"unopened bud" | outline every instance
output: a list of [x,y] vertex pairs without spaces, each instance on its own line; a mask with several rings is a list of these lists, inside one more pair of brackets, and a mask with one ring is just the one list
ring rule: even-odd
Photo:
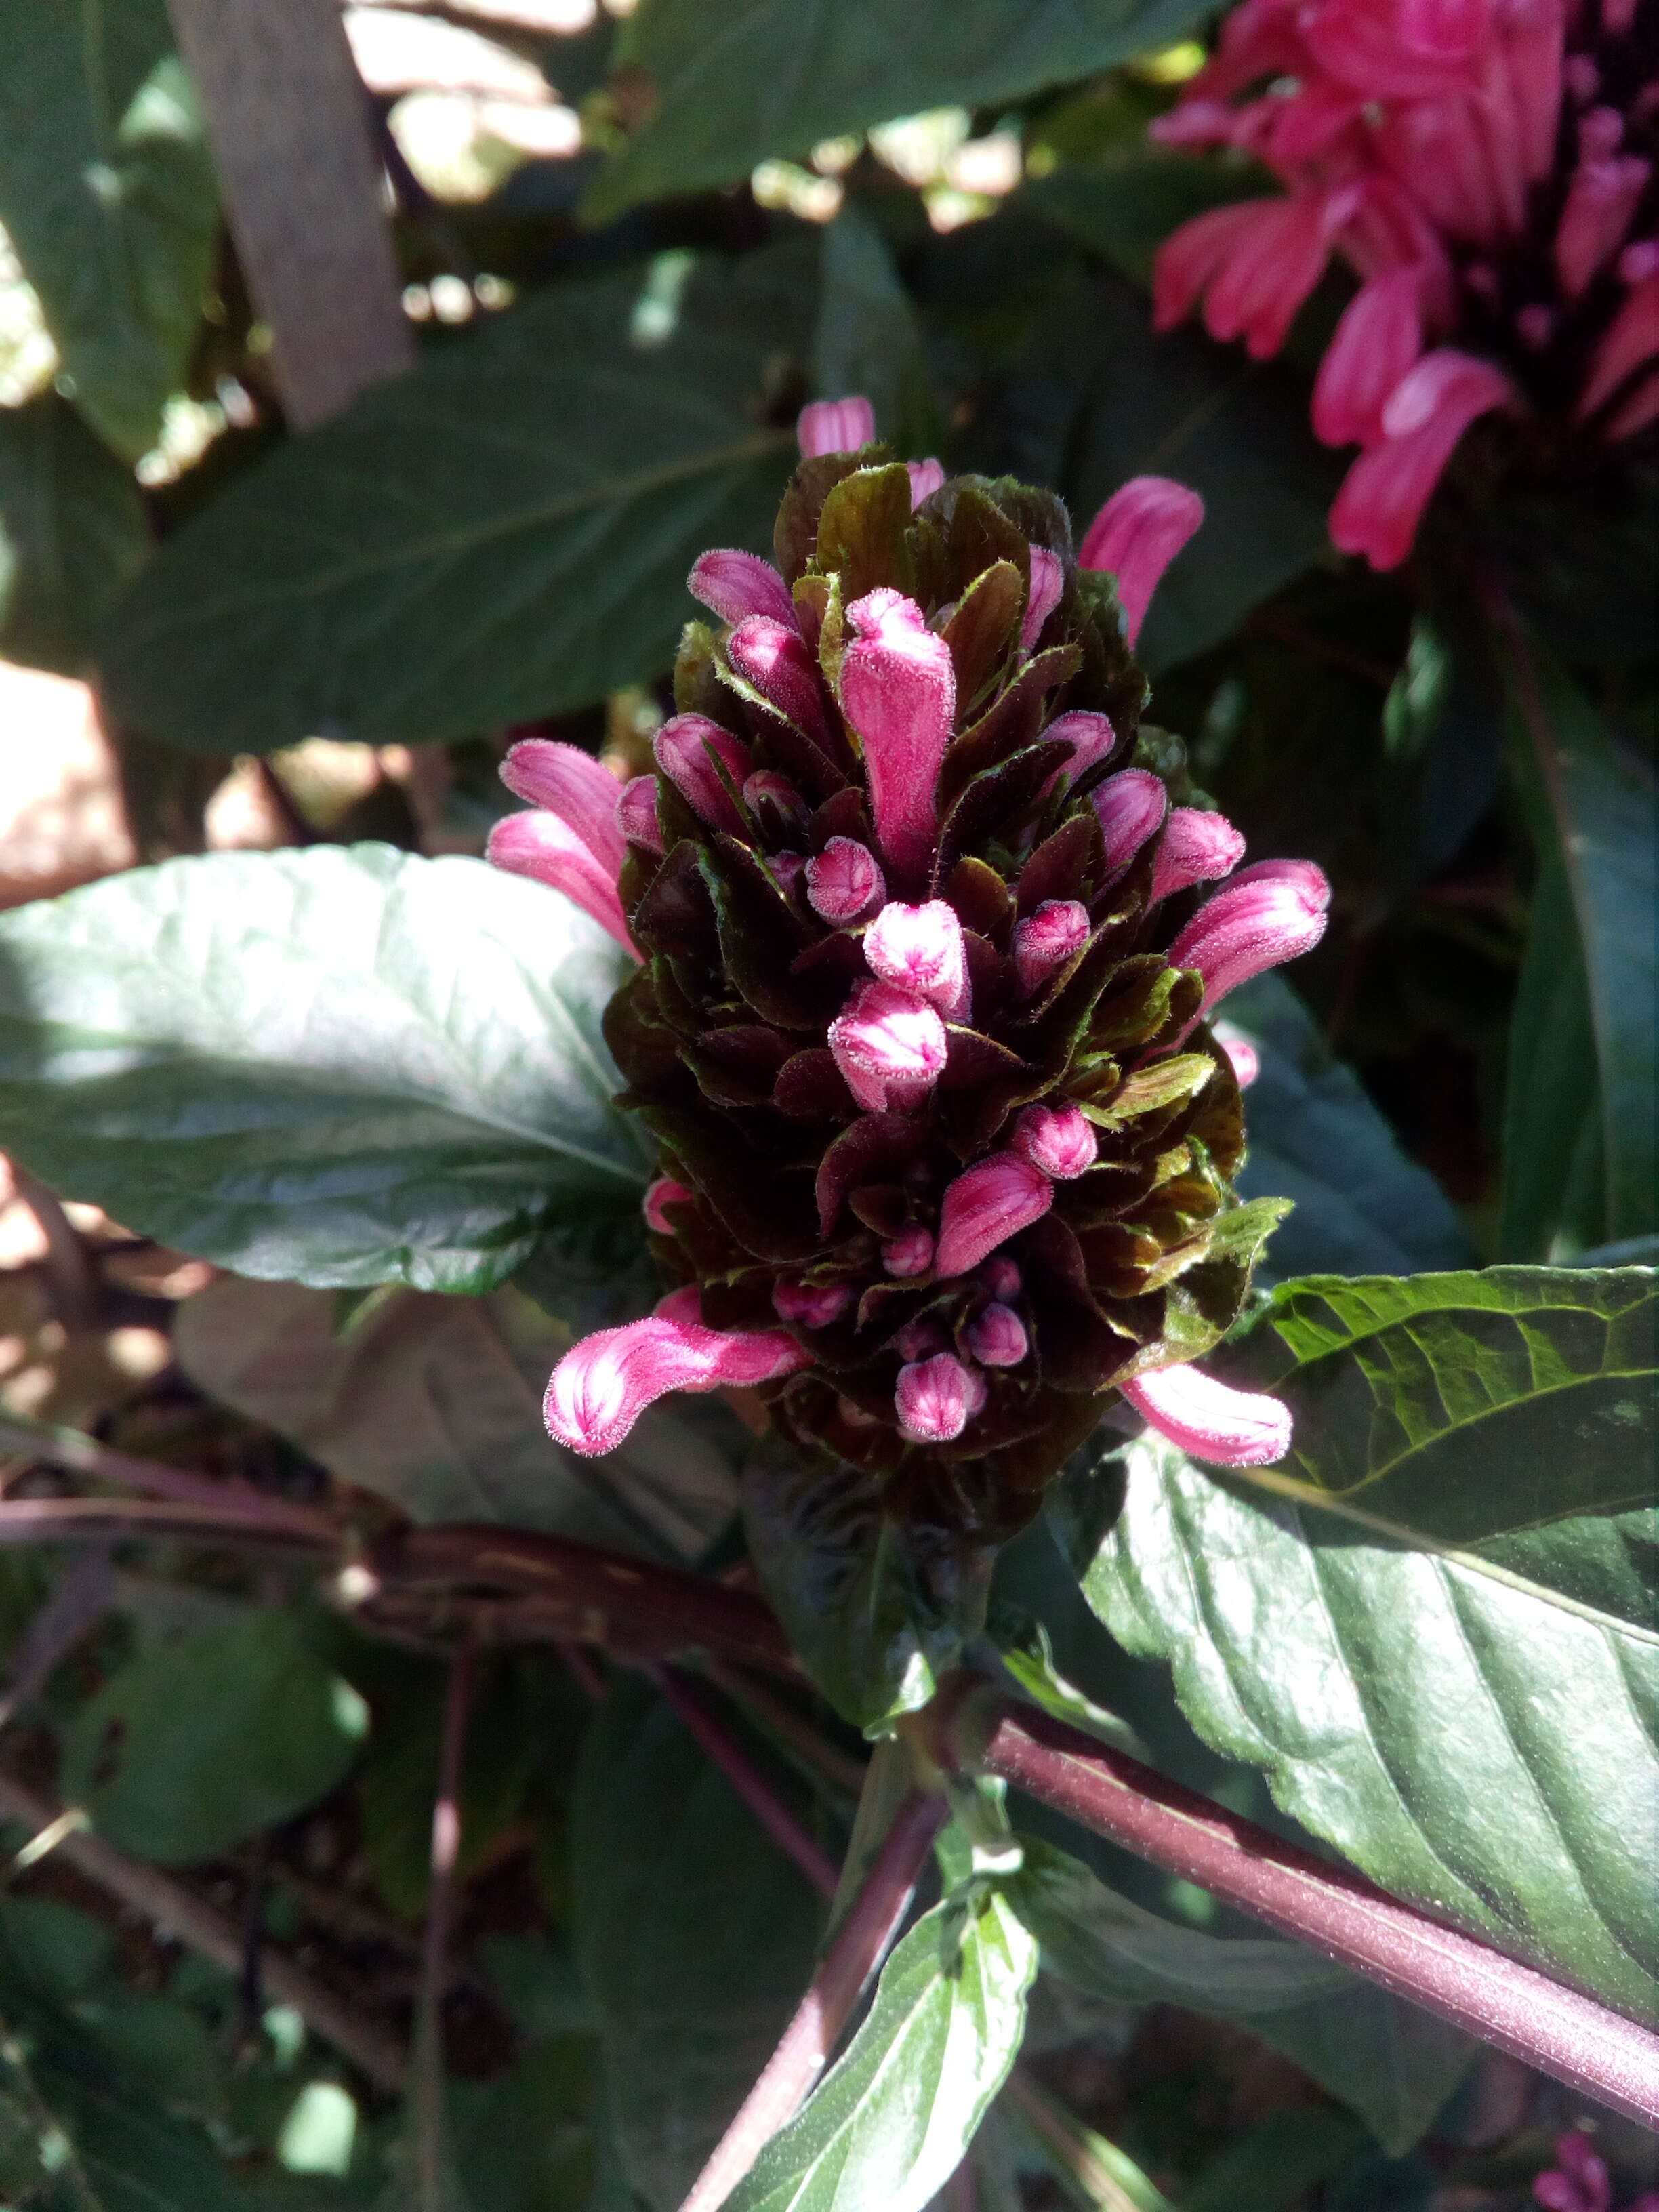
[[862,842],[842,836],[831,836],[822,853],[806,862],[807,897],[815,912],[833,927],[846,927],[865,920],[878,908],[885,897],[884,878],[874,856]]
[[1060,600],[1064,586],[1064,567],[1058,556],[1046,549],[1033,544],[1030,553],[1030,568],[1028,602],[1022,623],[1020,643],[1023,650],[1032,650],[1046,621]]
[[845,1312],[854,1298],[852,1288],[845,1283],[819,1285],[780,1280],[773,1289],[773,1305],[781,1320],[814,1328],[826,1327]]
[[1202,499],[1189,489],[1168,479],[1149,475],[1131,478],[1103,506],[1085,535],[1079,557],[1080,567],[1113,573],[1130,647],[1134,646],[1151,598],[1165,569],[1201,525],[1205,512]]
[[1168,816],[1154,863],[1150,902],[1157,902],[1196,884],[1223,878],[1236,867],[1245,849],[1245,838],[1223,815],[1192,808],[1176,807]]
[[1026,1329],[1018,1314],[1007,1305],[994,1302],[984,1307],[968,1326],[964,1334],[968,1348],[978,1363],[989,1367],[1011,1367],[1020,1364],[1027,1356],[1030,1344]]
[[657,815],[657,787],[655,776],[645,775],[635,777],[624,785],[616,804],[616,819],[625,840],[659,856],[665,848]]
[[682,1204],[690,1200],[692,1194],[684,1185],[672,1178],[659,1177],[648,1185],[642,1201],[642,1210],[648,1226],[659,1235],[672,1237],[678,1233],[663,1210],[668,1206]]
[[996,1255],[988,1260],[981,1272],[980,1280],[994,1302],[1010,1304],[1022,1288],[1021,1273],[1017,1264],[1006,1255]]
[[1066,1105],[1056,1109],[1037,1104],[1026,1108],[1016,1121],[1012,1139],[1013,1150],[1046,1176],[1057,1180],[1070,1180],[1082,1175],[1094,1164],[1097,1152],[1097,1136],[1093,1126],[1076,1105]]
[[892,901],[883,908],[864,938],[865,956],[872,972],[883,980],[902,988],[929,1001],[949,1020],[965,1019],[969,1001],[963,930],[953,908],[943,900],[933,900],[918,906]]
[[934,1239],[931,1232],[920,1224],[909,1224],[881,1247],[882,1265],[886,1273],[894,1278],[907,1279],[924,1273],[933,1261]]
[[1143,1375],[1121,1385],[1122,1396],[1160,1433],[1196,1460],[1224,1466],[1266,1465],[1283,1457],[1290,1444],[1293,1423],[1287,1407],[1273,1396],[1236,1390],[1187,1364]]
[[1091,928],[1086,908],[1077,901],[1048,901],[1016,926],[1012,937],[1012,953],[1020,988],[1028,996],[1035,993],[1048,977],[1067,963],[1088,940]]
[[833,1057],[859,1104],[867,1111],[905,1110],[920,1103],[942,1073],[946,1060],[946,1038],[939,1012],[927,1001],[885,982],[874,981],[858,987],[841,1015],[829,1026],[828,1041]]
[[902,1368],[896,1386],[895,1402],[900,1429],[912,1440],[923,1443],[946,1443],[959,1436],[983,1399],[983,1382],[951,1353],[939,1353],[930,1358]]
[[653,749],[658,765],[704,823],[739,836],[744,827],[738,809],[713,763],[717,757],[739,787],[751,770],[748,749],[739,739],[708,718],[693,712],[672,718],[657,734]]
[[854,452],[873,441],[875,434],[873,411],[869,400],[859,395],[811,403],[803,409],[798,419],[798,439],[803,457],[809,458],[843,452]]
[[975,1164],[954,1180],[945,1193],[934,1270],[941,1279],[967,1273],[1007,1239],[1045,1214],[1052,1203],[1053,1186],[1049,1177],[1015,1152],[1004,1152]]
[[906,464],[910,483],[911,503],[913,512],[932,494],[943,487],[945,478],[942,464],[934,457]]
[[775,568],[754,554],[732,549],[714,549],[702,555],[693,567],[687,580],[688,591],[726,623],[734,626],[750,616],[761,615],[793,627],[798,619],[789,587]]
[[1109,867],[1115,872],[1125,869],[1162,822],[1168,810],[1168,793],[1160,778],[1146,769],[1126,769],[1109,776],[1088,795],[1099,821]]
[[1166,955],[1172,967],[1196,969],[1204,981],[1204,1007],[1206,1011],[1237,986],[1273,967],[1310,950],[1322,937],[1330,894],[1328,882],[1316,864],[1305,861],[1270,861],[1243,871],[1206,903],[1177,935]]
[[750,617],[732,631],[726,648],[732,668],[781,715],[814,739],[821,739],[825,732],[823,704],[816,657],[795,628],[763,617]]
[[896,590],[883,586],[853,602],[847,613],[853,636],[843,658],[841,679],[844,708],[862,744],[878,846],[884,860],[904,878],[921,878],[931,860],[937,828],[936,782],[954,722],[956,702],[954,666],[947,646],[930,630],[921,606]]

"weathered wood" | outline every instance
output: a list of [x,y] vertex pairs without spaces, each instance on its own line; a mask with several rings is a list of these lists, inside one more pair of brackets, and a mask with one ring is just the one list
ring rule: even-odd
[[295,428],[312,428],[343,410],[366,386],[404,371],[415,359],[388,228],[381,207],[380,167],[373,148],[366,98],[349,48],[337,0],[167,0],[174,30],[199,92],[231,229],[258,313],[271,327],[274,378],[285,411]]

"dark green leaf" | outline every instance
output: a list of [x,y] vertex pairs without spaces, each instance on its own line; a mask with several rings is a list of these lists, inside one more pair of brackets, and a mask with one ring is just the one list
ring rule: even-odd
[[375,845],[191,858],[130,873],[0,917],[0,1130],[6,1149],[70,1195],[99,1202],[130,1227],[253,1275],[352,1286],[400,1279],[424,1288],[489,1289],[523,1260],[544,1226],[581,1208],[621,1212],[635,1205],[645,1168],[633,1134],[609,1101],[618,1082],[598,1029],[624,956],[563,898],[466,859],[422,860]]
[[143,512],[133,477],[88,428],[72,407],[56,394],[46,394],[18,409],[0,409],[0,652],[15,662],[79,675],[89,659],[93,640],[114,598],[141,567],[149,550]]
[[1273,189],[1271,180],[1259,173],[1200,160],[1188,152],[1164,151],[1146,143],[1146,117],[1136,110],[1123,143],[1103,160],[1067,164],[1024,185],[1020,201],[1139,285],[1149,284],[1156,248],[1182,223],[1220,205]]
[[[44,2100],[66,2136],[101,2212],[251,2212],[247,2197],[203,2131],[165,2116],[149,2099],[86,2074],[42,2065],[37,2075]],[[90,2212],[90,2207],[71,2195],[64,2202],[76,2212]]]
[[600,2013],[607,2101],[617,2144],[629,2179],[655,2212],[672,2212],[759,2073],[811,1978],[822,1912],[812,1891],[707,1762],[678,1720],[636,1681],[614,1686],[585,1747],[572,1813],[577,1939],[585,1979]]
[[921,330],[908,294],[901,283],[882,233],[871,216],[857,201],[850,201],[824,233],[820,304],[813,348],[815,387],[826,397],[862,393],[872,404],[878,433],[902,453],[916,453],[938,442],[938,424],[931,398]]
[[216,227],[216,194],[191,86],[173,52],[162,0],[126,0],[112,8],[97,0],[58,3],[6,9],[0,15],[0,216],[35,289],[78,403],[111,447],[131,461],[153,446],[166,398],[180,387],[208,283]]
[[206,751],[265,750],[319,732],[358,740],[449,738],[585,704],[667,667],[691,605],[684,585],[690,562],[710,544],[764,548],[793,456],[793,438],[764,420],[764,375],[781,349],[805,353],[811,261],[793,249],[694,274],[667,337],[637,334],[638,283],[626,276],[559,288],[365,396],[339,421],[279,452],[175,537],[113,618],[104,656],[105,688],[118,714],[153,734]]
[[614,59],[649,81],[659,106],[592,190],[586,211],[592,220],[609,219],[636,202],[731,182],[770,155],[801,155],[821,139],[940,105],[988,106],[1096,71],[1174,39],[1206,11],[1194,0],[869,0],[853,9],[826,0],[736,0],[714,15],[696,0],[644,0],[619,37]]
[[883,1971],[871,2010],[848,2051],[794,2121],[770,2141],[729,2201],[727,2212],[861,2212],[878,2203],[885,2212],[919,2212],[955,2171],[1017,2055],[1024,2031],[1025,1997],[1037,1964],[1037,1945],[1003,1893],[991,1887],[936,1906],[902,1939]]
[[1194,1726],[1217,1749],[1264,1768],[1278,1802],[1396,1894],[1444,1914],[1641,2016],[1656,2015],[1648,1812],[1659,1777],[1655,1720],[1653,1372],[1654,1274],[1646,1269],[1583,1273],[1514,1268],[1477,1273],[1287,1285],[1229,1370],[1285,1399],[1297,1422],[1291,1452],[1279,1467],[1215,1475],[1150,1437],[1127,1448],[1127,1501],[1083,1581],[1088,1600],[1133,1653],[1174,1662],[1177,1694]]
[[98,1831],[120,1849],[161,1863],[185,1864],[216,1856],[274,1822],[289,1818],[337,1786],[355,1758],[365,1722],[361,1700],[308,1649],[301,1624],[291,1614],[270,1610],[223,1629],[173,1640],[128,1662],[80,1710],[64,1747],[64,1789],[69,1802],[86,1808]]
[[1259,1277],[1267,1281],[1304,1273],[1405,1272],[1461,1265],[1473,1256],[1466,1231],[1431,1174],[1407,1159],[1352,1071],[1334,1058],[1292,988],[1270,974],[1229,995],[1222,1016],[1258,1047],[1261,1073],[1244,1095],[1248,1156],[1237,1187],[1246,1198],[1273,1194],[1293,1200],[1294,1210],[1269,1241]]
[[1653,920],[1658,893],[1659,817],[1653,780],[1620,750],[1589,702],[1540,642],[1521,637],[1504,663],[1540,862],[1528,951],[1511,1030],[1503,1249],[1508,1256],[1570,1259],[1586,1245],[1651,1233],[1659,1220],[1659,993]]
[[1347,2115],[1327,2107],[1301,2106],[1270,2114],[1255,2124],[1200,2169],[1183,2199],[1182,2212],[1297,2212],[1316,2185],[1329,2180],[1346,2167],[1365,2141],[1362,2130]]
[[1406,661],[1393,682],[1384,704],[1385,781],[1382,828],[1391,886],[1396,893],[1411,889],[1453,858],[1498,794],[1503,754],[1503,704],[1484,657],[1451,622],[1420,613],[1413,622]]

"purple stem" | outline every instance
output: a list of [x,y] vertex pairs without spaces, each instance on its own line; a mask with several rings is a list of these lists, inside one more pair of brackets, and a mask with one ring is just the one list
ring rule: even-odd
[[680,2212],[715,2212],[751,2167],[764,2145],[792,2118],[811,2090],[902,1920],[947,1808],[942,1797],[913,1793],[902,1801],[876,1857],[773,2056],[684,2200]]
[[9,1414],[0,1414],[0,1443],[42,1462],[181,1504],[203,1505],[219,1512],[234,1511],[256,1525],[321,1542],[332,1542],[338,1534],[333,1523],[321,1512],[263,1494],[245,1486],[178,1469],[107,1447],[80,1431],[56,1425],[39,1424]]
[[1290,1936],[1335,1958],[1398,1995],[1649,2127],[1659,2123],[1659,2036],[1497,1950],[1398,1901],[1356,1873],[1314,1856],[1040,1711],[1016,1704],[976,1678],[962,1678],[927,1730],[935,1758],[992,1772],[1150,1862],[1203,1887]]
[[746,1749],[701,1687],[671,1667],[648,1669],[653,1681],[692,1736],[761,1826],[826,1898],[834,1899],[840,1883],[836,1865],[785,1803],[756,1765]]

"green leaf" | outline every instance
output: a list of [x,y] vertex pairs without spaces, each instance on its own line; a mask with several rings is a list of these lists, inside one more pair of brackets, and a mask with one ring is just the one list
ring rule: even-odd
[[1365,2141],[1362,2131],[1347,2115],[1328,2107],[1304,2105],[1270,2114],[1255,2124],[1200,2169],[1183,2197],[1182,2212],[1296,2212],[1319,2183],[1329,2181],[1346,2167]]
[[149,556],[149,537],[138,491],[130,473],[93,434],[68,402],[49,392],[17,409],[0,409],[0,651],[11,661],[76,676],[84,671],[100,624],[114,599]]
[[103,438],[127,460],[136,459],[154,444],[165,399],[181,386],[209,281],[217,222],[215,188],[192,88],[173,49],[163,0],[60,0],[0,12],[0,215],[41,304],[76,400]]
[[679,1395],[648,1410],[628,1440],[598,1468],[568,1455],[548,1438],[540,1411],[548,1376],[571,1335],[510,1289],[473,1299],[392,1291],[343,1333],[337,1325],[334,1296],[322,1290],[225,1278],[184,1303],[175,1324],[174,1349],[185,1372],[216,1399],[286,1436],[343,1480],[386,1496],[416,1522],[495,1522],[633,1549],[643,1534],[650,1547],[694,1559],[730,1519],[737,1504],[736,1451],[720,1448],[720,1408]]
[[1008,1886],[1011,1900],[1042,1944],[1042,1965],[1085,1996],[1111,2005],[1172,2003],[1199,2013],[1232,2019],[1302,2067],[1321,2087],[1350,2105],[1393,2154],[1402,2154],[1424,2135],[1476,2054],[1471,2039],[1313,1952],[1276,1939],[1218,1936],[1163,1918],[1115,1892],[1063,1850],[1030,1838],[1024,1840],[1024,1864]]
[[1155,251],[1179,224],[1216,208],[1273,189],[1272,180],[1261,173],[1149,145],[1145,136],[1147,118],[1137,106],[1125,119],[1131,127],[1102,160],[1066,162],[1049,174],[1027,182],[1021,190],[1021,203],[1139,285],[1150,284]]
[[744,1509],[749,1553],[796,1652],[815,1684],[848,1723],[873,1733],[897,1713],[917,1710],[930,1699],[944,1671],[960,1662],[963,1642],[982,1621],[988,1560],[957,1558],[920,1530],[883,1510],[880,1481],[789,1446],[775,1443],[752,1454],[744,1479]]
[[814,386],[826,397],[860,392],[872,403],[878,434],[903,453],[919,453],[939,443],[939,423],[931,395],[921,332],[909,295],[901,282],[882,233],[869,211],[852,199],[824,231],[821,294],[813,348]]
[[1659,1780],[1654,1619],[1654,1273],[1498,1268],[1478,1273],[1290,1284],[1224,1370],[1285,1398],[1297,1424],[1291,1453],[1278,1468],[1200,1472],[1152,1436],[1127,1447],[1125,1508],[1082,1580],[1089,1602],[1132,1653],[1174,1662],[1176,1693],[1196,1729],[1218,1750],[1263,1768],[1278,1803],[1389,1888],[1641,2017],[1659,2017],[1650,1899],[1650,1808]]
[[216,1856],[275,1822],[288,1819],[337,1786],[356,1757],[363,1721],[361,1700],[309,1650],[301,1622],[292,1613],[268,1610],[227,1628],[173,1640],[122,1666],[78,1712],[64,1748],[64,1788],[67,1800],[88,1811],[98,1832],[123,1850],[165,1864],[187,1864]]
[[1659,798],[1651,775],[1620,751],[1589,702],[1542,644],[1517,632],[1504,660],[1541,866],[1531,938],[1513,1026],[1506,1128],[1505,1255],[1569,1259],[1583,1245],[1640,1236],[1659,1228],[1659,987],[1653,917],[1659,897]]
[[1244,1096],[1248,1156],[1237,1185],[1244,1197],[1279,1196],[1292,1200],[1294,1210],[1269,1241],[1257,1279],[1266,1281],[1312,1273],[1396,1273],[1460,1266],[1473,1257],[1467,1231],[1431,1175],[1404,1156],[1389,1128],[1349,1067],[1335,1059],[1297,996],[1281,978],[1269,974],[1237,990],[1225,1002],[1223,1018],[1257,1046],[1261,1072]]
[[[802,1875],[766,1836],[674,1717],[640,1681],[616,1685],[586,1737],[571,1814],[576,1936],[584,1978],[599,2011],[608,2106],[615,2142],[630,2180],[655,2212],[672,2212],[760,2072],[811,1977],[822,1909]],[[752,1737],[753,1753],[792,1798],[792,1785]]]
[[[250,2200],[202,2130],[171,2118],[125,2083],[107,2081],[94,2071],[41,2065],[35,2071],[43,2100],[68,2140],[100,2212],[251,2212]],[[85,2198],[70,2194],[64,2199],[65,2211],[90,2212]]]
[[713,14],[700,0],[645,0],[620,33],[612,59],[656,96],[655,110],[592,189],[584,212],[592,222],[608,220],[637,202],[729,183],[769,156],[803,155],[817,141],[915,112],[946,105],[990,106],[1096,71],[1176,38],[1207,11],[1194,0],[870,0],[851,9],[830,0],[736,0]]
[[464,858],[429,860],[370,845],[179,859],[0,916],[0,1141],[46,1182],[104,1206],[131,1228],[252,1275],[350,1286],[399,1279],[423,1288],[487,1290],[523,1261],[544,1226],[580,1209],[620,1212],[636,1205],[645,1166],[631,1131],[609,1101],[618,1082],[598,1028],[624,958],[609,938],[561,896]]
[[846,2053],[794,2120],[771,2140],[728,2203],[727,2212],[861,2212],[878,2203],[884,2212],[919,2212],[956,2169],[1017,2055],[1024,2031],[1025,2000],[1037,1963],[1037,1944],[1001,1891],[989,1887],[936,1906],[900,1942],[883,1971],[870,2011]]
[[712,544],[769,550],[772,518],[793,460],[793,437],[767,414],[769,365],[805,349],[813,258],[793,248],[695,271],[665,337],[638,324],[639,280],[625,276],[556,288],[368,393],[341,419],[280,450],[172,538],[113,619],[106,643],[103,685],[118,716],[159,737],[206,751],[264,751],[317,732],[374,742],[453,738],[583,705],[669,666],[682,624],[694,612],[684,580],[693,559]]

